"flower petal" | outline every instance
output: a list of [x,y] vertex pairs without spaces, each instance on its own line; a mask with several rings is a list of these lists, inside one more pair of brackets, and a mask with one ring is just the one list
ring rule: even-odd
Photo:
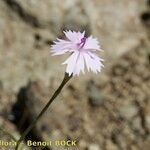
[[78,57],[76,65],[73,72],[73,75],[79,75],[81,70],[83,74],[84,72],[84,58],[82,53],[80,52]]
[[[97,39],[91,36],[87,38],[85,36],[85,32],[77,32],[69,30],[70,31],[64,31],[65,36],[66,34],[67,40],[57,39],[57,41],[55,41],[51,48],[52,48],[53,55],[60,55],[70,51],[71,55],[63,64],[67,64],[66,72],[70,75],[72,74],[75,75],[79,75],[81,71],[82,72],[84,73],[85,65],[86,65],[88,71],[92,71],[95,73],[100,72],[103,66],[102,61],[104,60],[100,58],[93,52],[100,49],[101,51],[99,43]],[[85,41],[84,43],[84,39],[86,39]]]
[[66,72],[70,75],[72,74],[76,65],[78,59],[79,53],[80,52],[76,51],[62,64],[67,64]]
[[89,72],[89,70],[90,70],[94,72],[95,73],[100,72],[103,65],[101,62],[101,59],[97,56],[91,53],[92,52],[88,52],[83,54],[85,60],[86,66]]
[[55,54],[53,55],[58,55],[63,54],[70,51],[74,50],[75,46],[74,44],[73,44],[69,41],[58,39],[56,39],[58,40],[53,43],[56,43],[51,46],[52,52]]
[[84,36],[85,34],[85,32],[81,33],[82,32],[77,32],[69,30],[70,31],[64,31],[65,36],[69,39],[68,40],[72,41],[72,42],[77,44],[78,43],[79,43]]
[[98,40],[97,39],[92,37],[91,35],[90,37],[88,37],[84,46],[84,49],[99,50],[100,50],[100,46]]

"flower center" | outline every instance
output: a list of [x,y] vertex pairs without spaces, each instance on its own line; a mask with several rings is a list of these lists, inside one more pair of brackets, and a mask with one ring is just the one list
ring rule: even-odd
[[83,48],[86,42],[86,39],[88,38],[84,37],[81,39],[81,41],[78,45],[80,49]]

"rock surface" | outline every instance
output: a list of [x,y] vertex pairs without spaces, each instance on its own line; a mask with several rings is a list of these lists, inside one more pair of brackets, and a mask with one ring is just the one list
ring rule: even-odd
[[[135,150],[148,150],[150,139],[150,95],[149,91],[150,87],[150,72],[149,68],[150,64],[150,27],[149,2],[138,0],[81,0],[61,0],[44,0],[1,0],[0,3],[0,103],[0,113],[1,117],[0,123],[5,121],[9,124],[16,117],[14,113],[9,114],[13,107],[19,100],[17,96],[23,86],[27,89],[26,97],[31,102],[28,108],[32,117],[37,115],[59,84],[63,77],[59,75],[65,71],[65,66],[60,65],[67,56],[52,57],[49,52],[52,41],[59,37],[63,37],[62,30],[66,29],[81,30],[86,30],[87,35],[92,34],[99,38],[104,52],[100,54],[105,60],[105,67],[102,73],[97,75],[88,73],[72,80],[55,101],[39,123],[37,127],[42,137],[49,140],[66,139],[74,139],[78,141],[78,146],[70,150],[77,148],[83,150],[89,149],[124,150],[132,149]],[[8,128],[18,135],[20,133],[10,126]]]
[[[66,88],[66,92],[63,92],[53,103],[41,120],[37,126],[42,136],[47,140],[67,139],[78,140],[78,149],[86,149],[92,150],[105,149],[107,150],[112,149],[116,150],[123,149],[123,150],[130,149],[140,150],[143,146],[146,150],[146,146],[150,141],[150,133],[149,124],[150,112],[149,114],[150,103],[149,99],[150,95],[149,91],[150,87],[150,82],[149,78],[150,74],[149,67],[149,51],[140,47],[139,48],[126,53],[111,65],[104,75],[105,79],[104,81],[102,76],[96,81],[90,82],[85,85],[89,88],[89,83],[95,85],[96,90],[103,94],[103,104],[96,106],[88,102],[88,100],[90,95],[86,94],[87,88],[85,88],[76,81]],[[44,86],[43,82],[39,81],[35,83],[30,83],[26,88],[26,94],[24,95],[27,109],[31,114],[27,115],[34,118],[43,107],[52,92],[54,88],[54,83],[49,87]],[[19,97],[18,102],[22,100]],[[101,101],[101,96],[98,97]],[[76,147],[70,149],[76,149]],[[78,87],[80,86],[81,90]]]
[[[110,2],[109,0],[92,0],[94,1],[86,0],[81,1],[79,0],[65,0],[61,4],[59,0],[46,0],[42,1],[32,0],[1,0],[0,3],[0,49],[1,53],[0,58],[0,67],[1,73],[0,78],[6,90],[18,91],[19,88],[27,83],[29,79],[34,80],[41,78],[47,82],[50,76],[56,76],[60,79],[59,73],[63,72],[65,67],[60,66],[60,63],[65,59],[62,56],[58,62],[58,57],[52,57],[49,52],[52,41],[58,36],[62,36],[62,30],[65,29],[86,30],[88,34],[92,34],[100,39],[102,47],[105,51],[102,55],[108,60],[114,59],[126,51],[130,51],[140,45],[142,40],[147,38],[147,34],[141,22],[140,18],[141,12],[146,10],[146,4],[140,0],[114,0]],[[110,61],[106,61],[106,63]]]

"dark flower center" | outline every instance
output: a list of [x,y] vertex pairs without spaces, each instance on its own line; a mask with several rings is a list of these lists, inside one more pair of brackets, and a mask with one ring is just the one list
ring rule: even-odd
[[78,45],[80,49],[83,48],[86,42],[86,39],[88,38],[84,37],[81,39],[81,41]]

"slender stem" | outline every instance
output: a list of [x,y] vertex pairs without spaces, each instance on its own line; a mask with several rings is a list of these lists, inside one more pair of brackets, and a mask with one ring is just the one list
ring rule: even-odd
[[15,150],[18,150],[20,144],[24,139],[29,132],[30,132],[37,122],[43,115],[49,107],[50,105],[59,94],[60,93],[62,89],[69,80],[70,78],[71,80],[72,74],[70,77],[66,72],[64,78],[62,82],[58,88],[48,102],[39,114],[31,124],[23,133],[20,138],[17,142],[17,144]]

